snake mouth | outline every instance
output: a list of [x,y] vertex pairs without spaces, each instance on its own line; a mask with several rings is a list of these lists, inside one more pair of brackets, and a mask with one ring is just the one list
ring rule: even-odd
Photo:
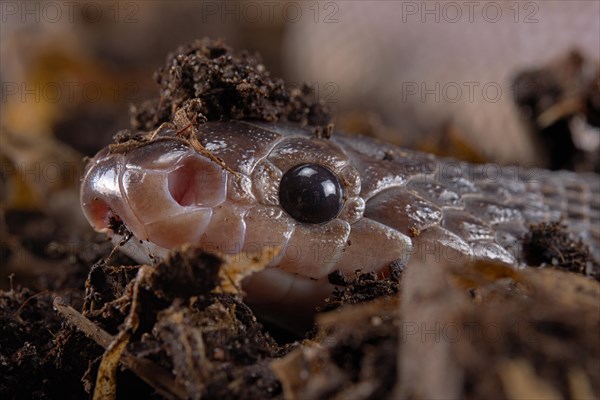
[[94,228],[99,231],[106,232],[110,230],[114,232],[113,226],[115,226],[117,222],[122,222],[122,218],[115,213],[106,201],[99,199],[97,199],[88,204],[88,216],[91,221]]
[[96,158],[91,160],[83,179],[80,193],[82,208],[85,216],[96,231],[112,234],[115,226],[126,224],[128,230],[135,230],[137,234],[144,238],[145,234],[143,226],[134,214],[127,199],[123,196],[120,184],[124,168],[123,155],[116,155],[106,156],[101,154]]

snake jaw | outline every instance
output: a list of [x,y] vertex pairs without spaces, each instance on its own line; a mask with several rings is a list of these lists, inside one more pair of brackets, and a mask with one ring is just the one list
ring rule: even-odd
[[112,243],[119,248],[120,251],[135,260],[141,264],[152,265],[158,260],[163,260],[167,258],[169,251],[168,249],[148,241],[140,240],[136,240],[137,238],[112,232],[110,236]]

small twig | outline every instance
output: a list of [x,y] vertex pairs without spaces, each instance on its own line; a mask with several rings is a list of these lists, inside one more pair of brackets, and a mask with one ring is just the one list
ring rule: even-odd
[[53,307],[71,324],[77,328],[89,338],[105,349],[112,341],[114,337],[94,324],[70,306],[63,302],[63,298],[56,297],[53,303]]
[[[161,395],[169,399],[184,399],[188,398],[185,388],[178,383],[170,373],[154,363],[148,360],[140,359],[125,351],[122,356],[120,362],[125,366],[131,370],[154,389]],[[63,302],[64,301],[58,296],[54,301],[53,305],[60,315],[64,317],[68,323],[74,326],[92,340],[105,349],[116,339],[113,336],[96,325],[74,309]]]
[[191,127],[192,127],[193,123],[194,122],[189,122],[188,124],[180,129],[176,132],[176,135],[180,135],[185,131]]
[[[16,317],[18,317],[20,313],[30,300],[47,293],[50,292],[47,290],[45,290],[43,291],[33,295],[26,299],[16,311],[13,316]],[[11,279],[11,283],[12,285],[12,281]]]
[[239,173],[233,170],[226,165],[221,159],[217,157],[211,152],[202,145],[195,135],[188,136],[186,139],[192,148],[193,148],[201,154],[204,155],[230,173],[239,179],[240,177]]
[[584,106],[581,100],[576,98],[569,98],[561,101],[545,110],[537,118],[537,123],[542,129],[546,128],[561,119],[573,115],[582,110]]

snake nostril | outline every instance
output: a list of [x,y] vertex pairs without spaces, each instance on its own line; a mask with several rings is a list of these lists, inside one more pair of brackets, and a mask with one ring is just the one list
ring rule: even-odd
[[169,192],[172,198],[181,206],[189,206],[195,204],[196,201],[194,172],[189,164],[184,164],[184,165],[170,172],[167,178]]
[[177,168],[168,173],[167,178],[167,185],[169,193],[173,200],[183,207],[195,205],[195,206],[212,207],[221,203],[226,199],[227,181],[225,171],[211,161],[200,157],[191,157],[187,159]]

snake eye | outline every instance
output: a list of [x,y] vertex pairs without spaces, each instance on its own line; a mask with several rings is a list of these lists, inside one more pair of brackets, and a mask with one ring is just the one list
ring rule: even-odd
[[313,164],[302,164],[292,168],[283,175],[280,183],[279,194],[280,204],[287,213],[300,222],[316,224],[328,222],[337,216],[342,206],[342,188],[335,174],[324,166]]

